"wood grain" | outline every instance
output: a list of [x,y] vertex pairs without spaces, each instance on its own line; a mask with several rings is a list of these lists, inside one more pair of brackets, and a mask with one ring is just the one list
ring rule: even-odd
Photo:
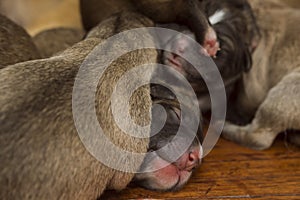
[[285,143],[283,138],[278,138],[273,146],[269,150],[263,151],[259,151],[251,150],[220,138],[214,149],[204,160],[200,167],[186,186],[181,190],[177,192],[165,192],[167,193],[149,191],[132,185],[125,190],[120,192],[112,191],[107,191],[101,199],[108,200],[125,200],[129,199],[133,200],[144,199],[186,200],[207,199],[264,199],[276,199],[280,200],[287,199],[300,199],[300,148],[294,146],[290,144]]

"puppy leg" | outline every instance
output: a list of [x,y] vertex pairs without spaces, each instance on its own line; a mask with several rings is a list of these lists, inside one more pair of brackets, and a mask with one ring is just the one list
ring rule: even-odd
[[222,136],[227,139],[235,142],[247,147],[258,150],[263,150],[269,148],[278,134],[278,132],[271,127],[267,127],[259,126],[256,121],[246,126],[240,126],[232,124],[228,122],[226,122],[226,123],[223,130]]
[[269,148],[278,134],[283,131],[290,129],[296,130],[300,130],[300,68],[287,75],[272,89],[270,91],[268,95],[264,101],[258,109],[252,123],[246,126],[239,126],[228,123],[225,124],[223,136],[228,139],[236,142],[243,145],[254,149],[261,150]]

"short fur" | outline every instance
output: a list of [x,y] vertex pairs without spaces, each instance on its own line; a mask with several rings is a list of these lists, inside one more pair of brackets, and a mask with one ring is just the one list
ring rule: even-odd
[[84,31],[80,29],[68,28],[54,28],[56,29],[51,29],[43,31],[39,33],[35,36],[33,38],[35,44],[39,50],[40,53],[43,58],[47,58],[52,56],[57,53],[62,51],[81,41],[83,38],[85,33]]
[[113,14],[126,10],[135,10],[150,18],[156,23],[177,23],[181,24],[186,25],[196,34],[197,41],[203,44],[206,32],[209,25],[207,19],[204,15],[203,9],[201,1],[195,0],[125,0],[113,0],[109,1],[101,0],[80,0],[82,18],[84,27],[88,30],[90,29],[105,19]]
[[[242,73],[251,70],[252,62],[251,54],[259,41],[260,35],[251,7],[246,0],[206,0],[202,2],[206,15],[209,18],[219,11],[224,13],[223,19],[212,25],[217,34],[217,37],[220,43],[220,48],[215,57],[212,58],[216,64],[223,78],[228,96],[230,97],[230,95],[235,86],[236,81],[242,76]],[[163,40],[168,41],[166,47],[176,53],[165,51],[162,59],[164,63],[173,66],[177,69],[179,68],[183,71],[185,76],[192,85],[199,99],[200,106],[202,111],[211,110],[210,99],[206,85],[202,77],[191,64],[180,57],[180,54],[191,51],[192,45],[180,35],[173,38]],[[195,37],[193,33],[184,26],[172,25],[165,24],[164,27],[174,29],[190,36],[191,37]],[[180,63],[178,66],[174,66],[174,63]],[[176,62],[170,62],[170,60],[178,61]],[[199,53],[194,55],[199,57]]]
[[4,66],[10,65],[21,62],[41,58],[37,48],[33,42],[32,39],[24,29],[13,22],[4,16],[0,14],[0,69],[6,67]]
[[255,46],[259,39],[260,35],[256,22],[254,18],[252,9],[247,0],[224,0],[220,1],[216,0],[206,0],[205,5],[206,15],[209,16],[213,15],[217,11],[221,10],[225,12],[224,20],[222,20],[218,23],[213,25],[213,28],[216,30],[218,38],[220,42],[220,50],[214,60],[219,69],[224,79],[229,79],[242,73],[250,70],[252,62],[251,58],[251,54],[255,47]]
[[[0,117],[1,125],[0,144],[1,148],[0,155],[0,199],[97,199],[106,188],[119,190],[124,188],[133,179],[133,174],[119,172],[105,166],[95,159],[85,148],[79,138],[74,125],[72,113],[72,91],[75,77],[81,64],[88,54],[101,42],[109,36],[124,30],[152,25],[151,21],[141,15],[130,13],[123,13],[118,17],[114,17],[106,23],[100,24],[98,28],[102,30],[102,37],[92,37],[85,40],[51,58],[26,62],[10,66],[0,71],[0,87],[1,91],[0,102]],[[153,50],[138,50],[121,57],[112,64],[101,80],[96,95],[96,110],[100,123],[106,131],[105,134],[116,144],[129,151],[146,153],[149,143],[149,139],[137,139],[123,133],[112,120],[110,105],[111,92],[119,77],[133,66],[156,62],[157,52]],[[149,110],[151,105],[150,89],[146,86],[140,89],[138,93],[131,98],[132,117],[140,124],[146,124],[150,122]],[[136,169],[137,171],[143,160],[136,160]],[[145,41],[151,39],[148,35],[144,35]],[[110,158],[113,160],[122,158]]]

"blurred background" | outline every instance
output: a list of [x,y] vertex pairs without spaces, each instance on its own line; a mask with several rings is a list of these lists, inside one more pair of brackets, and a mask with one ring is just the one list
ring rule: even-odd
[[[82,28],[80,13],[80,5],[79,0],[0,0],[0,12],[8,17],[14,21],[18,24],[22,26],[33,36],[42,31],[47,29],[59,27]],[[300,7],[299,0],[278,0],[292,7]]]
[[26,29],[30,35],[34,36],[35,35],[43,30],[59,27],[82,28],[81,22],[79,0],[0,0],[0,12],[12,20]]

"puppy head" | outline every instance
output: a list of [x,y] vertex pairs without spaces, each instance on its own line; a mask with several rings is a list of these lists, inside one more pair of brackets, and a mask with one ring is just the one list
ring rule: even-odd
[[[176,136],[180,125],[181,112],[177,102],[172,100],[156,100],[154,102],[161,105],[165,108],[167,115],[167,121],[163,128],[156,134],[151,137],[148,151],[153,153],[145,158],[140,170],[144,172],[135,175],[134,182],[141,186],[152,190],[167,191],[173,191],[182,188],[187,182],[196,168],[200,165],[202,154],[202,149],[200,141],[203,139],[201,126],[199,126],[197,134],[193,133],[187,128],[183,129],[185,130],[184,135]],[[179,154],[180,149],[186,149],[185,153],[181,153],[178,159],[174,161],[174,156]],[[193,139],[191,145],[188,140],[192,137]]]

